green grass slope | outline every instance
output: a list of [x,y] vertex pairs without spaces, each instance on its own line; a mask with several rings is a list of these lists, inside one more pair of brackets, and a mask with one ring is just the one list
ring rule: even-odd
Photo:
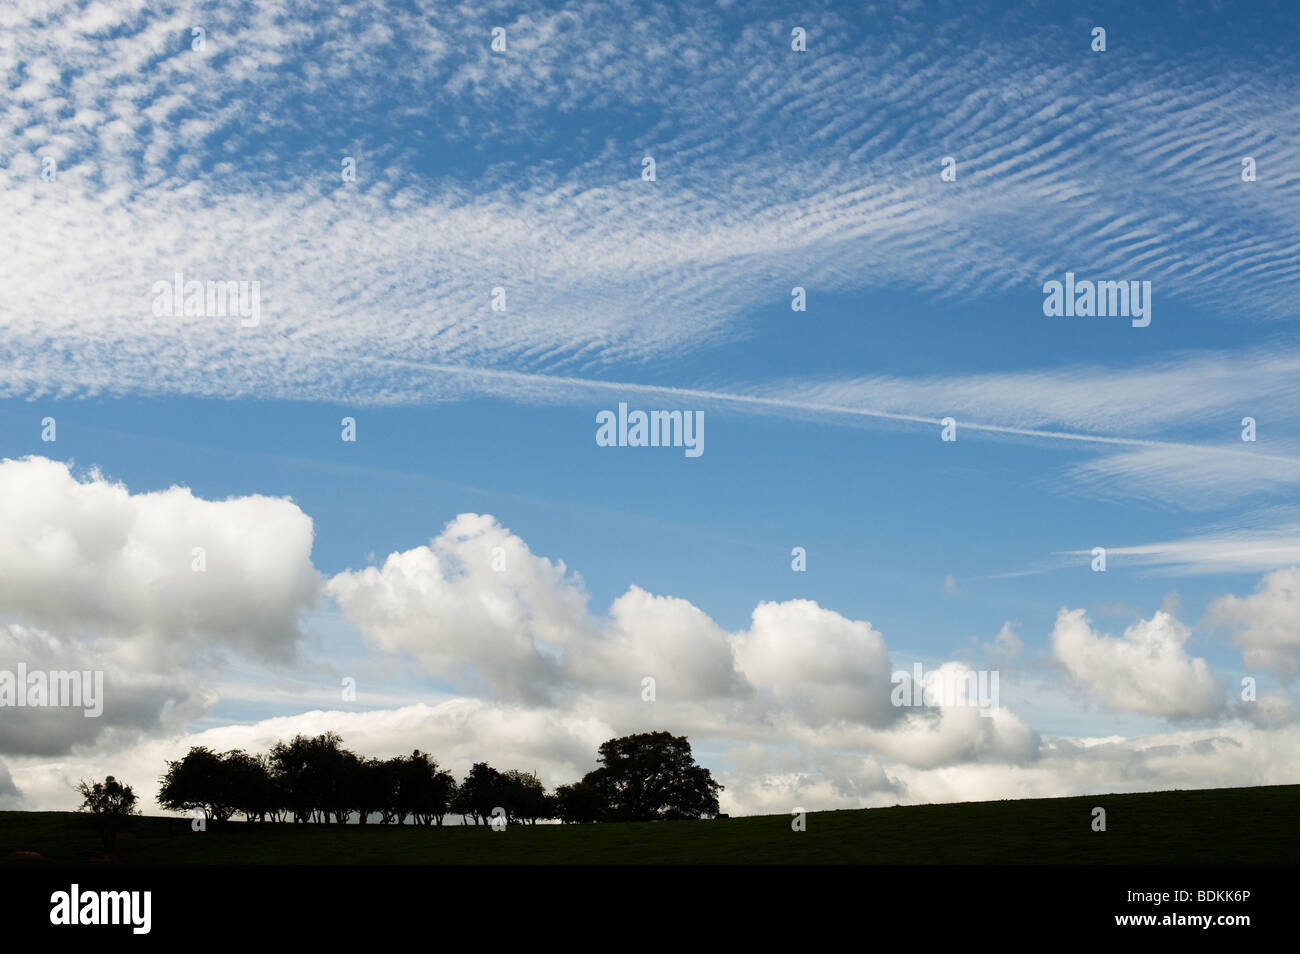
[[[481,827],[250,825],[234,822],[195,834],[185,818],[137,817],[112,858],[104,856],[90,818],[76,813],[0,812],[0,863],[259,864],[1182,864],[1300,863],[1300,785],[913,806],[809,813],[805,832],[792,832],[790,816],[759,816],[712,821],[513,827],[500,833]],[[1107,809],[1107,832],[1091,831],[1093,807]]]

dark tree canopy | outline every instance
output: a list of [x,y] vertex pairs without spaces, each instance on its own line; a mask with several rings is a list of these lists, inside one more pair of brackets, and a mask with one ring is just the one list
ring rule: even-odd
[[207,817],[219,822],[227,819],[237,810],[233,802],[230,782],[223,768],[223,757],[207,748],[200,746],[192,748],[181,760],[169,762],[166,773],[162,779],[158,799],[159,804],[170,810],[190,811],[201,808]]
[[565,823],[582,823],[599,821],[604,813],[605,804],[602,794],[589,778],[570,784],[557,786],[553,797],[555,816]]
[[223,778],[221,786],[227,793],[234,810],[243,813],[248,821],[264,818],[268,814],[274,815],[278,806],[278,791],[271,773],[269,762],[266,757],[251,755],[241,750],[234,750],[222,756],[219,770]]
[[508,770],[501,775],[499,781],[502,798],[501,806],[505,811],[509,820],[520,823],[535,824],[537,819],[554,817],[554,811],[551,797],[546,794],[545,787],[536,774],[515,770]]
[[346,781],[350,764],[356,757],[342,748],[340,737],[332,731],[310,738],[298,734],[290,743],[277,742],[270,752],[271,765],[296,821],[320,820],[327,823],[333,819],[342,821],[349,810]]
[[505,788],[501,773],[483,761],[473,765],[470,772],[461,783],[454,809],[457,813],[474,818],[476,824],[486,824],[494,809],[498,807],[505,807]]
[[78,810],[89,811],[95,818],[104,846],[111,850],[114,846],[118,833],[130,817],[139,813],[136,796],[131,786],[120,783],[112,776],[107,776],[104,782],[89,783],[83,780],[78,786],[77,791],[84,799]]
[[[485,762],[476,762],[460,784],[427,753],[416,750],[409,755],[381,760],[361,757],[344,748],[339,735],[329,731],[314,737],[300,735],[276,743],[266,756],[236,750],[220,754],[202,746],[192,748],[182,759],[168,763],[157,800],[168,810],[202,810],[208,819],[221,824],[240,812],[248,822],[283,821],[344,824],[353,820],[365,825],[376,815],[380,824],[442,825],[448,812],[462,815],[462,821],[486,825],[499,808],[509,824],[534,824],[540,819],[557,818],[567,823],[613,820],[689,819],[717,815],[719,785],[693,760],[688,739],[665,732],[645,733],[607,741],[599,747],[598,768],[572,785],[561,785],[550,795],[537,774],[517,770],[499,771]],[[109,806],[105,786],[82,786],[88,802]]]
[[698,818],[718,815],[718,792],[723,788],[712,779],[710,772],[694,762],[689,741],[666,732],[653,732],[632,735],[607,741],[600,746],[598,760],[600,767],[586,776],[580,784],[589,785],[600,795],[603,820],[640,821]]
[[442,824],[457,791],[457,785],[454,778],[450,773],[438,768],[437,763],[427,754],[415,749],[411,756],[393,760],[396,783],[397,822],[401,823],[409,813],[417,824]]

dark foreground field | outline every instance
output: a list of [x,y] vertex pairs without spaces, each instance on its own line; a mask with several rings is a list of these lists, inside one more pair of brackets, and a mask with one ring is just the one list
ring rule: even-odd
[[[0,812],[0,863],[262,864],[729,864],[1215,864],[1300,863],[1300,786],[1263,787],[968,803],[809,813],[806,832],[792,832],[790,816],[760,816],[713,821],[514,827],[499,833],[480,827],[250,825],[234,822],[195,834],[187,818],[136,818],[112,859],[105,858],[89,817],[72,813]],[[1092,808],[1106,808],[1107,832],[1091,831]]]

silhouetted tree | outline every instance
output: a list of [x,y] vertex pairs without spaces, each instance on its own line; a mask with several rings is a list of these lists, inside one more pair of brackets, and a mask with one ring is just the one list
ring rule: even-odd
[[399,778],[403,759],[399,757],[373,763],[368,771],[372,773],[369,783],[380,806],[381,824],[401,823],[398,813],[398,796]]
[[104,782],[89,783],[83,780],[76,789],[84,798],[79,810],[89,811],[93,815],[105,848],[111,851],[114,847],[118,834],[132,815],[140,814],[136,806],[137,798],[131,786],[121,784],[112,776],[107,776]]
[[632,735],[607,741],[600,746],[598,760],[601,766],[583,778],[583,782],[592,785],[601,797],[603,817],[609,820],[639,821],[695,818],[717,815],[719,811],[717,794],[723,788],[713,780],[708,770],[695,764],[687,737],[676,737],[667,732],[651,732]]
[[502,794],[501,804],[510,820],[533,824],[539,818],[554,817],[550,798],[546,794],[544,785],[535,774],[514,770],[508,770],[499,777],[499,790]]
[[269,756],[273,774],[283,805],[292,816],[295,823],[302,823],[311,819],[316,794],[310,790],[310,779],[309,775],[310,757],[307,738],[299,734],[290,742],[277,741],[272,747]]
[[446,770],[438,770],[434,775],[429,795],[429,811],[437,826],[442,826],[446,815],[449,811],[460,787],[454,776]]
[[388,823],[393,800],[393,787],[386,763],[372,758],[358,759],[347,766],[348,776],[346,782],[351,801],[358,811],[360,824],[367,824],[369,814],[376,813],[381,814],[381,823]]
[[688,818],[717,812],[717,785],[706,770],[693,764],[688,741],[661,732],[610,740],[600,748],[601,767],[573,785],[562,786],[551,796],[536,774],[515,770],[500,773],[485,762],[475,763],[461,785],[428,754],[415,749],[410,755],[382,760],[361,758],[344,748],[338,734],[327,732],[311,737],[299,734],[289,741],[276,741],[268,755],[254,755],[238,749],[221,755],[201,746],[192,748],[183,759],[169,763],[159,791],[159,803],[172,810],[203,809],[208,818],[221,823],[240,811],[249,822],[293,818],[294,822],[346,823],[355,810],[362,825],[377,813],[381,824],[443,825],[447,812],[459,812],[464,823],[486,824],[500,807],[510,823],[535,824],[538,819],[559,818],[566,823],[617,818]]
[[483,762],[473,764],[470,772],[459,787],[453,810],[461,814],[463,819],[467,815],[475,819],[475,824],[485,824],[495,807],[505,807],[501,773]]
[[564,823],[580,823],[600,821],[604,815],[605,801],[601,791],[587,779],[572,784],[558,786],[552,798],[554,805],[554,815]]
[[456,789],[454,777],[449,773],[439,769],[436,762],[426,753],[415,750],[411,756],[394,760],[397,783],[396,800],[396,813],[399,823],[410,813],[415,824],[424,825],[441,824]]
[[326,809],[336,823],[345,825],[356,806],[356,786],[355,781],[360,758],[350,751],[336,748],[329,755],[325,770]]
[[224,769],[222,756],[203,746],[192,747],[181,760],[169,762],[166,773],[160,781],[159,804],[170,810],[192,811],[196,808],[202,808],[208,818],[222,823],[233,814],[236,808],[228,774]]
[[231,804],[235,810],[243,813],[247,821],[265,821],[267,814],[275,814],[279,793],[272,779],[268,763],[265,757],[251,755],[241,750],[234,750],[224,754],[217,769],[220,779],[220,787],[227,792]]
[[341,738],[332,731],[310,738],[299,734],[289,743],[277,742],[270,752],[270,760],[276,780],[295,822],[345,820],[350,811],[347,783],[350,759],[356,758],[341,747]]

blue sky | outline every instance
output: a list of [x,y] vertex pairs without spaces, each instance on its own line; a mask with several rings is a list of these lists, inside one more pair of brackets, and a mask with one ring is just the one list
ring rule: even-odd
[[[1300,747],[1288,687],[1300,668],[1300,536],[1296,297],[1300,242],[1296,24],[1286,5],[1130,5],[770,4],[352,5],[306,21],[280,5],[18,3],[6,17],[7,108],[0,115],[0,230],[11,253],[0,262],[0,438],[15,560],[66,536],[76,568],[0,589],[12,658],[32,635],[122,668],[153,687],[120,725],[30,751],[0,747],[0,795],[55,807],[84,766],[143,764],[200,739],[226,748],[340,723],[345,737],[399,750],[418,735],[416,706],[471,707],[483,724],[447,743],[455,769],[472,748],[495,762],[533,759],[555,783],[584,768],[582,751],[603,732],[668,727],[689,733],[731,784],[733,810],[776,810],[797,796],[824,806],[1077,790],[1279,781],[1278,755]],[[250,607],[285,609],[250,645],[235,622],[196,623],[154,590],[82,597],[156,542],[158,496],[179,485],[197,501],[279,498],[242,532],[237,505],[211,521],[245,535],[235,581],[280,559],[286,574],[247,591]],[[895,665],[1002,667],[1009,723],[958,731],[857,708],[835,672],[875,677],[872,630]],[[462,594],[427,545],[463,513],[496,518],[469,538],[520,542],[536,575]],[[618,406],[704,412],[706,451],[596,446],[596,414]],[[1088,280],[1150,281],[1153,319],[1045,317],[1043,285],[1069,272]],[[153,315],[150,289],[180,271],[190,280],[258,282],[261,318]],[[688,707],[636,710],[635,667],[653,658],[691,687]],[[673,600],[667,635],[622,623],[613,606],[633,589]],[[789,646],[754,622],[756,606],[817,607]],[[1165,764],[1149,752],[1209,738],[1234,752]],[[474,656],[475,611],[491,633],[504,605],[503,656]],[[330,705],[339,676],[358,671],[373,690],[352,705]],[[1243,675],[1270,697],[1267,719],[1237,707]],[[81,497],[135,513],[114,537]],[[1119,750],[1065,754],[1053,739],[1104,740]],[[68,465],[70,477],[18,467],[29,456]],[[1085,610],[1090,627],[1076,634],[1062,610]],[[1089,568],[1095,546],[1108,548],[1106,573]],[[824,649],[826,668],[788,666]],[[939,420],[951,415],[959,439],[941,441]],[[341,418],[356,419],[357,441],[340,440]],[[807,549],[807,572],[791,570],[794,546]]]

